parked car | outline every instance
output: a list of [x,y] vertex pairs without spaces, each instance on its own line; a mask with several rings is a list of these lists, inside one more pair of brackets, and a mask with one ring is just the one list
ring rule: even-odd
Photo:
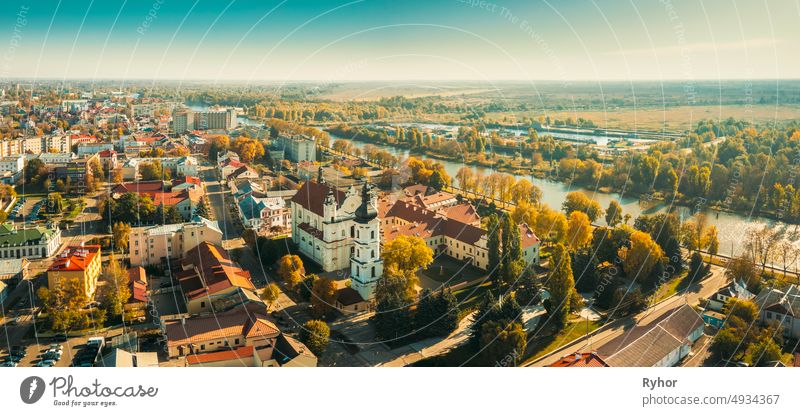
[[18,365],[18,363],[14,361],[6,361],[1,365],[4,367],[17,367]]
[[55,361],[51,360],[41,360],[43,361],[39,361],[36,365],[36,367],[52,367],[55,365]]
[[52,337],[51,340],[55,342],[66,342],[67,340],[67,335],[65,334],[57,334]]
[[10,350],[10,355],[21,356],[19,357],[24,357],[28,354],[27,353],[26,349],[18,345],[14,345]]

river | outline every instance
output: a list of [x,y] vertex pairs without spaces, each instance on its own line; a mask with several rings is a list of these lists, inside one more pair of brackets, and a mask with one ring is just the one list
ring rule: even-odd
[[[720,244],[719,254],[730,256],[739,254],[742,250],[745,236],[748,231],[767,225],[780,228],[786,239],[795,243],[800,239],[797,226],[761,217],[750,217],[741,214],[706,210],[708,223],[717,227]],[[525,177],[542,190],[542,202],[555,209],[559,210],[568,192],[579,191],[599,202],[604,210],[612,200],[616,200],[622,205],[623,214],[629,214],[633,220],[641,214],[652,214],[669,210],[669,205],[660,201],[655,201],[646,208],[641,206],[638,197],[631,197],[616,192],[612,193],[597,192],[581,187],[574,186],[563,182],[538,178],[531,176],[512,175],[519,179]],[[445,170],[451,177],[455,178],[457,172],[465,164],[428,156],[424,157],[436,160],[444,165]],[[408,158],[410,154],[409,150],[387,145],[373,144],[375,148],[387,151],[402,160]],[[678,206],[672,206],[673,210],[677,211],[683,220],[693,215],[688,207]],[[492,169],[475,166],[470,167],[485,175],[491,173]],[[362,149],[367,143],[359,141],[351,140],[354,146]],[[604,218],[600,218],[596,223],[605,224]],[[341,138],[331,134],[333,140]]]

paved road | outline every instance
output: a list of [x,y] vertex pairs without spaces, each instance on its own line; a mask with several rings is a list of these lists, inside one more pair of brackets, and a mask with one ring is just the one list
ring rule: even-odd
[[678,295],[671,297],[633,317],[629,317],[611,322],[587,340],[574,344],[568,344],[556,350],[552,353],[525,366],[546,366],[562,356],[578,351],[597,350],[621,335],[634,326],[647,326],[665,313],[684,304],[694,305],[702,298],[707,298],[725,285],[727,281],[724,275],[724,268],[712,265],[712,272],[710,276],[701,282],[692,286]]
[[228,189],[223,186],[218,180],[218,173],[212,168],[207,167],[201,170],[201,174],[205,183],[206,193],[209,203],[216,219],[219,223],[219,225],[223,232],[223,239],[226,240],[241,237],[242,231],[237,219],[230,210],[230,205],[233,199]]

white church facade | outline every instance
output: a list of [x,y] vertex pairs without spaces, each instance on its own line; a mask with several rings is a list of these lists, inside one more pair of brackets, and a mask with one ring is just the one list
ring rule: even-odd
[[380,233],[380,220],[377,214],[377,196],[370,185],[353,186],[344,191],[326,183],[321,178],[316,181],[306,181],[291,200],[292,238],[299,251],[319,264],[325,272],[348,270],[351,278],[351,288],[357,291],[364,301],[374,299],[374,289],[383,272],[382,261],[380,255],[381,238]]

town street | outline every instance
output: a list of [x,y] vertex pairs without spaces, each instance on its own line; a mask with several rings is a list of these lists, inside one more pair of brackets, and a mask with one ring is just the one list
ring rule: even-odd
[[621,335],[627,330],[635,326],[645,326],[660,318],[663,314],[684,304],[694,305],[702,298],[708,298],[728,282],[724,274],[725,269],[718,266],[712,266],[711,275],[703,281],[693,285],[684,291],[665,300],[634,316],[612,321],[601,328],[589,338],[567,344],[540,358],[535,361],[525,364],[525,366],[546,366],[562,356],[579,351],[595,351]]

